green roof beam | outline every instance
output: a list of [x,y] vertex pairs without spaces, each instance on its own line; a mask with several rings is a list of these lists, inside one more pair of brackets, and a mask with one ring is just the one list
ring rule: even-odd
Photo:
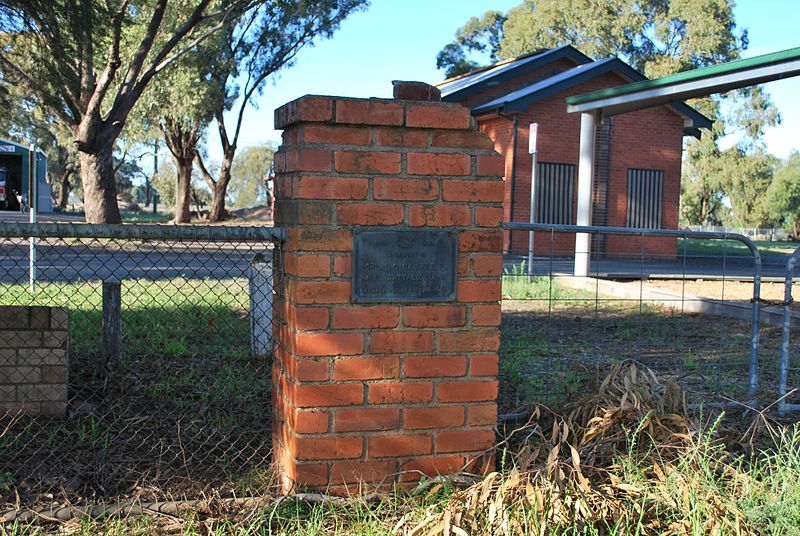
[[684,72],[653,80],[648,80],[567,98],[567,110],[572,113],[601,110],[604,117],[712,94],[725,92],[735,89],[800,75],[800,47],[788,50]]

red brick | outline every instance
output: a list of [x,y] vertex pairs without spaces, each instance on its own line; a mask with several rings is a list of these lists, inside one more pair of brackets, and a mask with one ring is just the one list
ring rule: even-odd
[[294,441],[294,452],[296,460],[325,460],[355,458],[361,456],[363,449],[363,441],[360,436],[350,437],[336,436],[338,437],[310,438],[296,438]]
[[305,382],[308,381],[327,381],[329,378],[329,363],[327,359],[319,360],[311,360],[301,359],[296,361],[294,376],[297,381]]
[[299,304],[325,304],[346,303],[350,301],[351,286],[349,281],[291,281],[289,285],[289,297],[295,302]]
[[342,173],[367,174],[398,174],[400,171],[401,161],[400,154],[395,152],[343,151],[336,151],[334,158],[336,171]]
[[466,175],[470,174],[470,155],[462,154],[420,153],[409,153],[407,157],[408,173],[416,175],[445,175],[449,176]]
[[360,333],[301,333],[295,333],[295,353],[299,356],[304,356],[308,357],[321,356],[354,355],[362,354],[364,346],[364,336]]
[[478,304],[472,306],[472,326],[486,326],[493,327],[500,326],[501,320],[501,308],[500,304],[477,305]]
[[347,484],[374,483],[381,482],[385,480],[391,480],[390,476],[396,472],[397,468],[396,462],[392,460],[385,461],[356,461],[336,462],[332,464],[331,471],[331,484]]
[[333,268],[333,272],[335,276],[340,277],[350,277],[352,274],[352,257],[348,255],[349,256],[338,256],[334,257]]
[[428,305],[424,306],[405,306],[403,309],[403,322],[405,327],[457,327],[464,326],[466,321],[466,308],[462,305]]
[[403,119],[403,110],[401,104],[394,102],[386,102],[372,99],[340,100],[336,99],[336,123],[380,125],[391,125],[398,126],[402,125]]
[[449,431],[437,433],[435,437],[437,453],[447,453],[477,451],[487,450],[493,447],[495,443],[495,433],[491,430],[468,430],[464,431]]
[[471,329],[473,330],[455,331],[444,331],[439,333],[439,350],[442,352],[467,352],[496,351],[499,346],[499,330],[495,329]]
[[297,407],[319,407],[340,406],[357,405],[363,403],[363,384],[336,384],[314,385],[303,384],[294,386],[294,402]]
[[470,210],[468,206],[464,205],[412,205],[409,210],[409,225],[414,226],[441,226],[445,227],[462,226],[466,226],[470,224]]
[[459,382],[440,382],[437,387],[437,400],[440,402],[462,402],[493,401],[497,399],[498,385],[498,381],[463,381]]
[[438,182],[434,180],[424,179],[384,178],[376,178],[373,187],[373,197],[377,200],[432,200],[437,199],[439,195]]
[[422,475],[433,477],[441,475],[447,475],[458,472],[462,469],[465,463],[465,458],[462,456],[448,456],[446,457],[418,458],[408,462],[401,467],[401,471],[404,473],[401,478],[405,481],[414,481],[419,480]]
[[337,211],[337,220],[340,225],[393,225],[402,223],[404,217],[403,206],[399,204],[360,203],[356,204],[343,204],[338,206]]
[[368,392],[368,403],[373,404],[423,403],[431,401],[433,393],[433,384],[430,382],[387,382],[385,383],[374,383],[369,385]]
[[479,155],[477,158],[477,174],[480,176],[484,176],[503,177],[505,173],[505,160],[499,153],[494,155]]
[[501,296],[501,281],[498,277],[496,280],[480,281],[458,281],[458,299],[462,302],[476,302],[499,301]]
[[414,130],[387,128],[379,128],[377,131],[377,144],[381,146],[410,148],[408,147],[425,147],[427,144],[427,132]]
[[459,252],[487,252],[498,253],[502,252],[503,240],[503,236],[501,231],[463,231],[459,233]]
[[399,428],[400,424],[400,410],[395,408],[359,408],[357,409],[349,409],[337,410],[334,415],[334,432],[340,432],[390,430]]
[[328,429],[328,423],[329,417],[327,412],[311,411],[293,411],[294,415],[292,427],[295,432],[311,434],[318,433],[325,433]]
[[371,140],[371,133],[369,129],[355,127],[351,127],[320,125],[305,125],[303,129],[303,138],[305,142],[314,143],[322,143],[340,145],[358,145],[362,146],[369,145]]
[[286,244],[286,251],[344,251],[349,252],[352,248],[352,233],[347,230],[341,230],[323,229],[312,227],[297,229],[290,229],[288,238]]
[[[276,161],[276,173],[305,172],[329,172],[331,169],[331,152],[325,149],[321,149],[301,148],[303,149],[294,149],[283,152],[283,156],[280,160]],[[281,163],[279,166],[277,162]]]
[[404,369],[406,377],[420,378],[421,377],[444,377],[465,376],[467,367],[466,356],[460,355],[447,356],[439,355],[434,355],[430,356],[409,356],[404,359]]
[[434,346],[434,333],[430,331],[380,331],[371,333],[369,349],[373,353],[398,353],[429,352],[433,350]]
[[342,200],[349,200],[366,199],[368,190],[368,179],[360,178],[327,177],[315,176],[301,176],[295,180],[293,193],[293,197],[300,199],[319,199]]
[[470,376],[497,376],[498,372],[498,368],[499,358],[497,353],[487,354],[473,355],[470,360]]
[[494,149],[494,143],[491,138],[482,132],[468,131],[441,130],[432,133],[432,141],[431,145],[434,147],[453,148],[459,148]]
[[504,185],[503,181],[485,181],[463,180],[443,180],[443,199],[446,201],[455,201],[497,203],[503,202],[504,198]]
[[500,226],[504,218],[503,208],[495,207],[476,206],[475,209],[475,225],[482,227],[496,227]]
[[470,275],[470,265],[471,255],[463,255],[463,254],[459,256],[458,263],[457,272],[459,277],[465,277]]
[[458,105],[449,105],[439,103],[430,105],[416,104],[408,104],[406,111],[406,127],[413,127],[455,129],[468,129],[470,125],[470,121],[471,117],[469,108]]
[[408,408],[404,409],[404,427],[408,429],[431,429],[461,427],[464,423],[464,406],[438,406],[436,407]]
[[330,256],[326,255],[304,255],[300,256],[289,253],[284,255],[284,265],[285,273],[302,277],[307,277],[311,278],[318,277],[330,277]]
[[477,256],[473,257],[474,275],[477,277],[481,277],[498,276],[502,275],[503,265],[502,255],[492,255],[490,256]]
[[328,327],[329,315],[329,309],[326,307],[298,307],[288,304],[289,309],[288,318],[289,323],[299,330],[305,330],[309,331],[326,329]]
[[316,486],[328,484],[328,468],[327,464],[296,464],[296,474],[294,479],[298,484],[303,485]]
[[371,328],[393,328],[398,325],[399,313],[399,308],[391,306],[378,306],[366,307],[355,306],[351,307],[338,307],[334,309],[333,318],[333,328],[338,329]]
[[311,96],[307,95],[286,104],[275,110],[274,117],[275,129],[284,129],[289,125],[301,122],[320,122],[331,121],[333,114],[333,102],[332,98],[323,96]]
[[424,434],[405,434],[402,435],[373,436],[368,439],[367,456],[371,458],[392,457],[403,457],[424,455],[432,453],[432,436]]
[[468,406],[468,422],[470,426],[478,426],[495,425],[497,422],[497,404],[491,404],[487,405]]
[[357,358],[339,359],[334,362],[334,368],[333,377],[335,381],[367,380],[382,379],[389,379],[399,377],[400,365],[398,357],[383,357],[371,356],[373,357]]
[[285,223],[293,225],[327,225],[332,222],[334,210],[332,201],[292,200],[282,200],[278,199],[275,203],[275,223]]

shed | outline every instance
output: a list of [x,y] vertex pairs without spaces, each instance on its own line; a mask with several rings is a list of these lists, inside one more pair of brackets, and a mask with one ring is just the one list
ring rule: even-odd
[[[0,210],[20,211],[21,207],[30,207],[33,201],[31,191],[31,177],[29,173],[29,167],[31,151],[30,147],[10,140],[0,138],[0,174],[3,167],[6,171],[6,193],[7,199],[4,207],[0,205]],[[46,179],[47,175],[47,156],[38,148],[35,152],[36,160],[34,178],[36,184],[34,191],[38,194],[35,202],[37,211],[46,213],[53,212],[52,197],[52,188]]]
[[[439,84],[443,100],[469,106],[481,129],[494,140],[496,149],[506,157],[505,221],[528,222],[532,215],[537,223],[575,224],[578,204],[577,171],[579,160],[580,122],[576,115],[567,113],[566,99],[571,96],[621,86],[647,78],[617,57],[594,61],[571,46],[565,46],[508,60]],[[683,136],[699,136],[699,129],[712,126],[710,120],[683,102],[672,102],[659,107],[605,120],[598,129],[595,147],[597,161],[592,186],[592,225],[676,229],[678,224],[682,148]],[[544,240],[536,240],[535,255],[572,255],[575,250],[575,234],[555,233]],[[609,255],[641,255],[643,247],[622,237],[598,236],[594,251]],[[645,244],[644,252],[652,256],[675,256],[675,239],[652,239]],[[528,252],[528,232],[516,232],[506,236],[505,247],[508,252]],[[529,126],[532,122],[538,125],[535,184],[531,195],[533,163],[529,151]]]

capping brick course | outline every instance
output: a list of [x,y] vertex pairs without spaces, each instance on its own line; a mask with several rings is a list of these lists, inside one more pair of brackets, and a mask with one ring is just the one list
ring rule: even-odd
[[66,412],[68,371],[68,314],[65,308],[30,306],[0,306],[0,411],[13,413],[20,412],[31,414],[62,415]]
[[[275,126],[284,130],[283,143],[276,156],[276,223],[287,226],[288,236],[278,257],[282,300],[276,304],[273,437],[276,466],[285,492],[300,489],[323,489],[333,493],[374,486],[410,485],[423,474],[434,476],[470,467],[489,470],[492,458],[485,454],[495,442],[497,353],[499,334],[503,199],[503,160],[488,137],[479,132],[467,108],[435,101],[438,93],[421,84],[395,83],[395,94],[420,100],[368,99],[305,96],[275,110]],[[366,226],[378,228],[449,228],[458,232],[457,300],[449,303],[385,303],[365,305],[351,303],[353,229]]]

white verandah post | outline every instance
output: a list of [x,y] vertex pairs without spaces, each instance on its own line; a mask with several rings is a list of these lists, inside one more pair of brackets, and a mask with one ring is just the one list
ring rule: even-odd
[[[592,222],[592,190],[594,162],[594,153],[597,112],[583,112],[581,116],[578,179],[577,217],[576,224],[580,226],[589,226]],[[590,233],[577,233],[575,243],[574,277],[588,276],[591,253],[591,246]]]

